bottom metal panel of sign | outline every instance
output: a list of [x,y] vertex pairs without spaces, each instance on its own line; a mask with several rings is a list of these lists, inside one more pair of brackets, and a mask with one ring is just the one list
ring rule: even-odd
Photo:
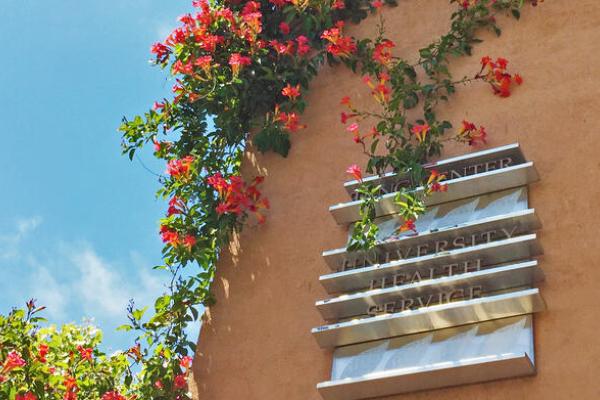
[[468,361],[451,366],[437,366],[425,371],[419,372],[394,374],[394,373],[383,374],[378,377],[362,379],[353,379],[334,382],[332,381],[320,383],[317,388],[324,400],[356,400],[412,392],[422,390],[439,388],[530,375],[535,374],[535,366],[526,353],[520,354],[501,355],[492,359]]
[[494,380],[535,374],[532,316],[526,315],[395,338],[337,348],[334,354],[331,380],[317,384],[317,389],[325,400],[354,400]]
[[545,310],[545,304],[537,288],[533,288],[491,296],[433,306],[391,314],[378,315],[378,316],[347,321],[319,327],[312,329],[312,334],[322,348],[342,346],[350,344],[365,342],[388,337],[399,336],[485,321],[538,312]]

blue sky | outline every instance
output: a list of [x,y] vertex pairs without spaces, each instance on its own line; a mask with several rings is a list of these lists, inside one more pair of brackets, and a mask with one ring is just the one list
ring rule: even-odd
[[[123,115],[132,116],[148,109],[154,101],[168,95],[170,86],[163,71],[148,64],[150,44],[164,38],[175,25],[177,17],[190,9],[191,0],[127,0],[97,1],[61,0],[52,2],[35,0],[0,0],[0,114],[2,137],[0,155],[0,314],[32,297],[48,307],[47,317],[57,322],[78,322],[91,316],[104,331],[108,348],[120,348],[128,343],[121,333],[115,333],[113,328],[125,322],[125,308],[129,297],[146,304],[162,292],[162,275],[150,268],[160,262],[161,241],[157,233],[157,222],[165,209],[163,202],[153,197],[159,183],[137,161],[131,162],[120,154],[120,138],[116,130]],[[165,168],[147,152],[141,159],[159,173]]]

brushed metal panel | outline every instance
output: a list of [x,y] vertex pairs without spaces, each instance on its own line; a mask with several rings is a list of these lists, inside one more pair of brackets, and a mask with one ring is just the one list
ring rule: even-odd
[[376,374],[363,378],[322,382],[317,385],[317,389],[324,400],[356,400],[411,392],[502,379],[532,375],[536,373],[535,365],[526,353],[518,354],[504,354],[471,360],[465,360],[432,366],[425,369],[416,368],[412,371],[390,372]]
[[325,320],[331,320],[356,316],[367,313],[368,307],[388,302],[400,298],[410,298],[442,291],[449,291],[470,286],[482,285],[484,293],[519,287],[530,286],[544,279],[543,271],[538,267],[538,262],[534,260],[512,265],[508,265],[474,272],[428,280],[409,284],[381,289],[377,289],[351,294],[347,294],[334,298],[317,301],[315,305]]
[[[466,164],[478,163],[482,163],[493,160],[507,157],[511,157],[516,164],[527,162],[518,143],[507,145],[481,151],[469,153],[455,157],[441,160],[423,165],[427,170],[434,169],[442,170],[454,168],[459,168]],[[363,179],[364,182],[378,184],[403,178],[397,174],[391,172],[380,176],[370,176]],[[344,182],[344,186],[350,196],[360,186],[360,182],[356,180]]]
[[320,276],[319,280],[329,294],[334,293],[354,291],[367,288],[371,279],[381,279],[400,272],[413,273],[417,271],[424,271],[430,267],[442,266],[454,263],[458,263],[481,258],[482,265],[486,266],[516,261],[543,254],[543,250],[538,242],[536,234],[529,234],[511,238],[459,249],[409,259],[399,260],[384,264],[378,264],[367,267],[332,273]]
[[534,288],[469,300],[460,301],[389,314],[347,321],[313,328],[312,333],[320,347],[328,348],[369,341],[389,337],[399,336],[490,320],[538,312],[545,309],[545,304],[537,288]]
[[[412,236],[404,236],[394,240],[390,240],[377,245],[371,252],[371,256],[375,254],[383,255],[386,251],[390,251],[402,247],[416,246],[418,244],[429,243],[442,240],[451,241],[458,237],[476,234],[481,234],[494,230],[509,229],[507,230],[515,229],[512,235],[518,235],[542,228],[534,209],[528,209],[507,214],[490,217],[455,225],[422,232]],[[343,266],[344,260],[349,260],[364,259],[366,256],[365,252],[349,252],[344,248],[340,248],[323,252],[323,257],[332,270],[338,270]]]
[[428,367],[442,363],[455,362],[468,359],[475,359],[503,354],[513,354],[526,353],[534,361],[533,329],[532,314],[500,319],[416,334],[384,339],[340,347],[334,350],[330,381],[337,381],[350,378],[360,378],[377,373],[391,371],[398,372]]
[[[426,198],[425,202],[427,206],[448,202],[492,192],[526,185],[540,179],[532,161],[521,164],[483,173],[450,180],[446,181],[449,189],[445,192],[436,192]],[[347,224],[359,220],[359,208],[362,201],[358,200],[331,206],[329,210],[338,224]],[[395,193],[382,195],[376,205],[376,215],[381,216],[396,213],[401,211],[394,201]],[[425,189],[421,187],[416,189],[416,192],[421,192]]]
[[[441,204],[430,206],[425,211],[415,222],[416,232],[422,232],[454,226],[468,222],[528,209],[528,189],[525,187],[515,188]],[[413,236],[414,232],[404,232],[398,233],[399,228],[403,225],[404,221],[402,217],[396,214],[377,218],[373,220],[379,229],[377,240],[384,241],[404,236]]]

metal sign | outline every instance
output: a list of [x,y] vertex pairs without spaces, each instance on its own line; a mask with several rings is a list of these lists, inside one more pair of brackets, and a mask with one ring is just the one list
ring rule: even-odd
[[[411,391],[534,374],[532,313],[544,310],[545,305],[535,284],[545,277],[534,257],[543,253],[534,231],[542,227],[534,211],[528,205],[526,185],[539,179],[533,163],[525,160],[518,143],[433,163],[424,167],[441,171],[447,175],[448,191],[427,198],[427,211],[417,222],[417,233],[396,234],[400,221],[393,199],[396,191],[406,184],[405,177],[392,174],[364,179],[382,185],[382,192],[376,208],[379,228],[378,245],[369,252],[348,252],[345,247],[323,252],[323,256],[332,273],[321,276],[319,281],[333,297],[317,301],[315,305],[327,323],[311,330],[320,347],[334,349],[331,379],[316,386],[325,400],[350,400],[404,393]],[[357,220],[361,199],[354,193],[360,182],[352,181],[344,184],[353,200],[329,208],[333,216],[339,224],[350,224]]]

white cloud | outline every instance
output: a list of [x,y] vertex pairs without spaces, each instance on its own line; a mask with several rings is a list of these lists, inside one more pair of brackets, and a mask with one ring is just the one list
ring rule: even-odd
[[[42,247],[28,240],[43,221],[39,216],[16,221],[11,229],[4,236],[0,231],[0,252],[0,269],[4,272],[3,280],[0,284],[0,299],[4,304],[2,309],[20,305],[30,298],[37,299],[37,304],[48,307],[44,313],[50,322],[58,324],[70,322],[80,323],[84,318],[92,317],[105,334],[121,344],[123,334],[114,332],[114,328],[126,322],[126,307],[130,299],[134,299],[137,307],[149,306],[153,308],[154,300],[165,291],[165,285],[168,274],[163,271],[154,271],[149,267],[153,264],[141,254],[133,251],[117,259],[102,257],[90,242],[82,241],[65,242],[56,238]],[[197,323],[189,327],[188,332],[192,341],[196,339],[201,324]]]
[[9,232],[0,234],[0,260],[9,260],[18,258],[20,254],[20,249],[22,241],[42,223],[42,218],[38,216],[32,216],[34,217],[17,219],[13,229]]
[[34,230],[42,223],[42,218],[38,216],[33,217],[24,219],[19,219],[16,224],[17,228],[17,234],[19,238],[23,238],[25,235]]
[[[85,244],[67,249],[67,253],[71,263],[78,272],[72,284],[72,292],[78,300],[86,313],[95,316],[102,315],[112,317],[124,317],[126,305],[132,297],[140,305],[146,303],[161,293],[163,286],[159,279],[149,273],[147,269],[140,269],[126,276],[120,272],[118,266],[102,259],[89,245]],[[134,255],[134,265],[136,259]]]
[[102,260],[90,247],[86,246],[81,249],[74,249],[69,253],[70,261],[79,273],[76,279],[73,283],[73,291],[81,301],[81,304],[86,312],[91,314],[94,312],[112,316],[122,315],[125,309],[128,300],[127,293],[124,289],[123,285],[123,281],[116,271],[114,267],[104,260]]
[[30,298],[37,299],[37,304],[47,306],[46,315],[55,323],[78,322],[83,318],[90,317],[111,325],[120,325],[126,321],[126,308],[130,299],[134,299],[137,306],[153,305],[153,301],[164,291],[164,276],[148,267],[152,264],[134,251],[124,257],[124,261],[110,261],[100,256],[90,244],[84,241],[72,243],[58,242],[47,251],[31,246],[27,252],[18,250],[21,240],[41,223],[41,219],[20,220],[11,234],[0,237],[1,249],[11,251],[0,255],[0,266],[5,270],[5,280],[0,286],[3,301],[9,302],[8,307],[18,305]]
[[67,296],[69,290],[67,285],[63,285],[59,284],[51,272],[45,267],[39,266],[32,275],[28,287],[28,296],[37,300],[37,305],[43,305],[47,307],[47,313],[51,320],[66,321],[68,317],[68,304],[69,300]]

